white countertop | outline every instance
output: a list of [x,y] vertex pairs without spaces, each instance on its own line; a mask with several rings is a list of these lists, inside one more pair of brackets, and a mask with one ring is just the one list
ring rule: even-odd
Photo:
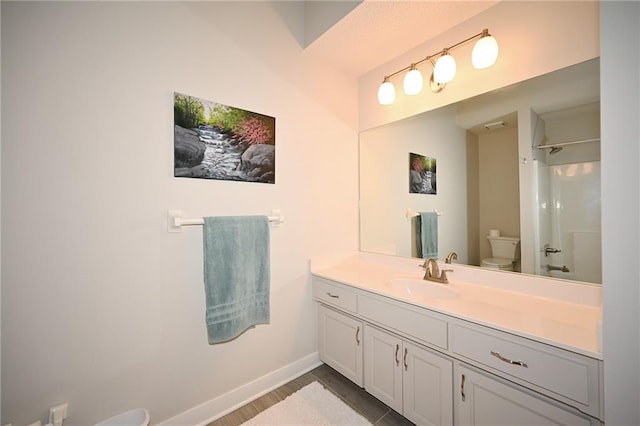
[[311,259],[311,274],[441,313],[528,338],[598,359],[602,359],[600,332],[602,316],[602,291],[601,286],[523,274],[495,271],[462,265],[439,263],[440,269],[454,269],[448,274],[449,284],[444,284],[458,293],[457,298],[439,299],[413,296],[389,286],[389,281],[396,278],[409,278],[422,279],[425,270],[420,267],[421,260],[359,252],[343,256]]

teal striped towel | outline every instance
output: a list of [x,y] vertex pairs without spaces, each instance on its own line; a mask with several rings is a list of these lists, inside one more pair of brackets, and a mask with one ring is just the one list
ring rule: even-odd
[[258,324],[268,324],[270,320],[270,306],[269,302],[270,276],[269,225],[268,216],[239,216],[235,217],[204,217],[203,235],[204,255],[204,279],[206,299],[206,320],[209,344],[215,344],[231,340]]
[[422,258],[429,258],[438,259],[438,216],[436,212],[420,212],[421,222],[421,232]]

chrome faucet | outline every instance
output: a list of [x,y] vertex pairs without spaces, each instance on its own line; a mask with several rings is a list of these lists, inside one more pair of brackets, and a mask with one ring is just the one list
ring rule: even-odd
[[425,280],[431,281],[444,284],[448,284],[448,280],[446,272],[452,272],[452,270],[444,270],[440,271],[436,260],[432,258],[428,258],[423,265],[426,269],[424,277]]
[[452,251],[452,252],[449,253],[446,258],[445,261],[446,264],[451,264],[452,262],[452,260],[457,260],[458,257],[456,253]]
[[566,267],[566,265],[563,265],[562,267],[550,265],[551,264],[547,264],[547,270],[550,271],[555,270],[563,272],[570,272],[569,268]]

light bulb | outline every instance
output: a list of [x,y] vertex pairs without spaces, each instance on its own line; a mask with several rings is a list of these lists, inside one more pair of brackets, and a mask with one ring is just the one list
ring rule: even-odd
[[434,69],[434,80],[438,83],[442,84],[447,83],[453,80],[456,72],[456,63],[454,58],[448,52],[446,48],[443,52],[442,56],[436,61]]
[[419,70],[416,69],[415,65],[412,65],[410,71],[405,75],[403,83],[404,92],[408,95],[414,95],[420,93],[422,89],[423,85],[423,78]]
[[496,40],[485,30],[482,37],[477,41],[472,51],[472,63],[475,69],[483,69],[494,65],[497,59],[499,47]]
[[386,77],[383,82],[380,86],[378,92],[378,98],[379,104],[384,105],[389,105],[393,103],[395,99],[395,88],[391,82],[390,83]]

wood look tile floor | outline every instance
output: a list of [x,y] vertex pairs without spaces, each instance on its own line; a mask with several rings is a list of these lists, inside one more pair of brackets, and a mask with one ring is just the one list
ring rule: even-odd
[[358,386],[325,364],[324,364],[272,391],[219,419],[218,419],[207,426],[238,426],[275,404],[279,402],[313,381],[317,381],[348,405],[376,426],[412,426],[412,423]]

